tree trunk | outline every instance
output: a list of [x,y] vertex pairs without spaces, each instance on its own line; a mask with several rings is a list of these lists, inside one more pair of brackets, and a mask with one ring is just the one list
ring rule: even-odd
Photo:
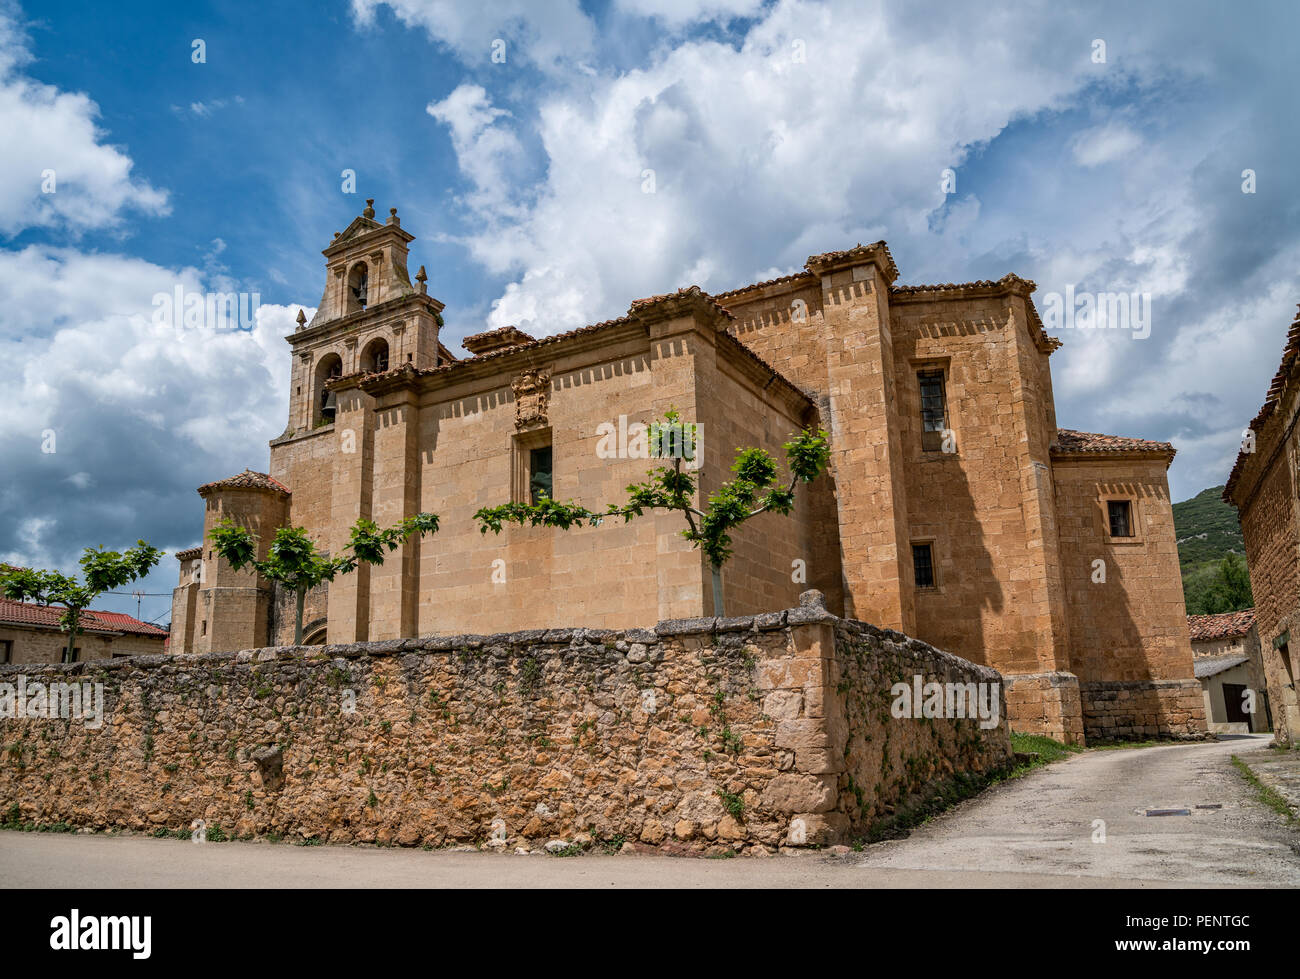
[[725,615],[723,600],[723,594],[721,570],[720,566],[711,564],[712,589],[713,599],[713,615],[720,617]]
[[75,645],[75,638],[77,634],[77,630],[75,626],[69,630],[69,637],[65,652],[63,662],[68,663],[73,662],[73,658]]
[[296,613],[295,636],[295,645],[301,645],[303,641],[303,623],[306,589],[301,587],[296,590]]

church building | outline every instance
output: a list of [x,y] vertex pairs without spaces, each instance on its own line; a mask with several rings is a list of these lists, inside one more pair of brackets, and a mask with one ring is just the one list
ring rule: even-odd
[[1171,444],[1057,428],[1049,359],[1061,342],[1047,335],[1030,296],[1036,285],[1016,276],[961,284],[897,285],[898,271],[884,241],[812,256],[798,273],[712,295],[693,287],[635,301],[615,319],[537,339],[511,326],[466,337],[460,358],[441,341],[443,304],[428,294],[424,271],[408,276],[409,234],[393,210],[382,224],[368,206],[325,250],[325,288],[315,315],[286,338],[293,354],[287,427],[270,445],[270,467],[205,484],[204,544],[181,554],[181,581],[174,598],[172,647],[175,652],[234,650],[293,642],[293,602],[250,571],[235,572],[216,556],[206,535],[227,518],[258,533],[263,551],[279,525],[304,526],[326,551],[342,549],[358,517],[386,527],[423,510],[439,514],[442,529],[319,589],[308,598],[305,641],[336,643],[572,626],[625,628],[714,613],[708,564],[681,536],[682,515],[667,511],[570,530],[508,526],[499,536],[481,533],[473,515],[480,507],[549,495],[596,509],[627,500],[626,488],[655,466],[634,434],[672,409],[700,428],[698,470],[704,497],[728,477],[737,447],[762,446],[783,462],[782,444],[804,425],[823,426],[831,435],[831,472],[799,491],[792,515],[762,514],[741,527],[723,574],[725,613],[745,615],[791,607],[805,588],[820,588],[833,612],[914,636],[1004,674],[1012,728],[1066,740],[1197,736],[1206,729],[1202,693],[1194,674],[1166,472],[1175,454]]

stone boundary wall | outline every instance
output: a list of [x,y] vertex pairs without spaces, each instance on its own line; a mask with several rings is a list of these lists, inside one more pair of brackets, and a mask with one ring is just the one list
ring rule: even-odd
[[143,831],[188,831],[198,819],[226,835],[405,845],[533,847],[552,841],[621,840],[696,852],[849,841],[958,782],[1005,768],[1012,758],[1000,685],[993,691],[1000,709],[998,726],[983,729],[977,719],[892,717],[890,686],[920,676],[943,683],[1000,683],[998,674],[902,635],[828,614],[819,593],[808,592],[799,608],[751,617],[663,621],[653,630],[559,629],[310,647],[290,647],[33,667],[0,667],[0,684],[70,682],[103,684],[103,726],[94,731],[77,719],[0,718],[0,819]]
[[1052,671],[1039,673],[1006,675],[1005,679],[1008,708],[1013,718],[1011,728],[1019,733],[1043,735],[1069,745],[1082,745],[1086,741],[1078,676],[1068,672]]
[[1199,681],[1193,679],[1164,681],[1115,681],[1083,682],[1079,685],[1086,736],[1094,740],[1165,738],[1179,740],[1203,740],[1208,737],[1203,690]]

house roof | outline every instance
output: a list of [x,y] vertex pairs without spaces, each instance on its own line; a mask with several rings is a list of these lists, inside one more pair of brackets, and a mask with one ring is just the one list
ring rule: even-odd
[[266,474],[247,469],[237,475],[221,480],[206,483],[198,488],[199,495],[205,495],[209,492],[220,489],[249,489],[264,490],[279,493],[287,496],[291,493],[283,484]]
[[898,276],[898,269],[885,241],[881,240],[869,245],[857,245],[851,249],[827,252],[807,257],[803,271],[753,283],[729,290],[713,294],[714,299],[721,300],[744,293],[776,285],[803,279],[815,281],[818,277],[812,270],[812,266],[821,266],[838,262],[851,258],[868,257],[875,249],[883,253],[886,275],[891,282]]
[[[1292,372],[1300,355],[1300,304],[1298,304],[1298,312],[1288,330],[1279,367],[1271,382],[1262,407],[1249,424],[1249,429],[1258,433],[1277,408],[1290,385]],[[1243,447],[1239,452],[1222,494],[1223,501],[1238,505],[1231,497],[1245,464],[1248,454]]]
[[854,258],[865,258],[877,249],[883,254],[891,299],[924,301],[929,299],[940,300],[968,297],[973,293],[994,294],[1016,293],[1026,298],[1030,321],[1030,331],[1040,349],[1049,353],[1063,345],[1059,338],[1048,335],[1036,308],[1029,297],[1037,288],[1035,282],[1010,273],[997,280],[980,280],[962,283],[924,284],[895,286],[891,284],[898,274],[898,270],[886,243],[882,240],[868,246],[858,245],[853,249],[829,252],[809,257],[803,271],[758,282],[716,294],[714,298],[723,302],[730,298],[771,286],[803,280],[816,281],[818,275],[812,269]]
[[473,355],[535,342],[535,338],[513,326],[507,326],[469,336],[462,340],[462,346]]
[[1246,635],[1255,624],[1255,608],[1217,614],[1187,616],[1192,641],[1212,641]]
[[[735,316],[708,293],[693,285],[671,293],[633,300],[625,316],[548,336],[500,347],[494,347],[468,358],[428,368],[417,369],[406,363],[381,374],[356,373],[333,379],[327,383],[330,388],[352,384],[368,385],[400,382],[473,368],[494,359],[540,349],[621,327],[676,317],[695,308],[724,321],[735,321]],[[718,329],[716,335],[720,343],[733,349],[747,360],[763,369],[797,398],[810,404],[816,404],[806,392],[725,329]],[[513,329],[508,327],[476,336],[483,337]]]
[[[168,636],[169,631],[122,613],[87,610],[82,613],[81,632],[130,634],[163,638]],[[59,618],[66,612],[62,606],[49,606],[22,602],[0,597],[0,624],[59,629]]]
[[1216,675],[1232,668],[1248,662],[1249,657],[1245,655],[1234,655],[1236,656],[1213,657],[1206,657],[1193,660],[1194,675],[1196,679],[1204,679]]
[[1150,440],[1065,429],[1058,429],[1053,451],[1064,454],[1147,453],[1162,454],[1172,459],[1176,451],[1171,443]]
[[196,546],[191,548],[176,552],[174,556],[178,561],[184,561],[199,557],[202,555],[202,546]]

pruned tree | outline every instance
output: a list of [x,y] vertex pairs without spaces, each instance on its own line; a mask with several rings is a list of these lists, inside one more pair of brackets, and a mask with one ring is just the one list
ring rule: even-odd
[[35,602],[42,605],[60,605],[65,609],[59,620],[60,629],[69,635],[63,662],[71,662],[84,613],[101,594],[126,585],[147,574],[161,559],[163,552],[140,539],[137,544],[123,553],[88,547],[79,561],[82,571],[83,583],[60,572],[8,567],[0,568],[0,583],[5,597],[14,600]]
[[322,583],[352,572],[361,564],[382,565],[386,554],[392,552],[413,534],[423,535],[438,532],[439,517],[432,513],[419,513],[383,531],[371,520],[361,519],[351,529],[350,540],[343,554],[335,557],[322,555],[303,527],[282,527],[276,530],[264,561],[256,560],[258,539],[248,530],[226,522],[214,527],[209,536],[217,552],[236,570],[249,567],[268,580],[280,583],[295,594],[295,646],[302,643],[305,599],[308,592]]
[[[709,495],[706,509],[693,504],[697,488],[696,475],[683,469],[683,452],[674,454],[672,465],[653,468],[645,481],[628,486],[629,502],[619,507],[610,506],[610,514],[620,514],[628,521],[656,508],[681,511],[688,525],[681,535],[702,551],[711,569],[714,615],[725,615],[721,571],[732,553],[732,531],[749,519],[767,511],[788,515],[794,507],[796,487],[801,483],[811,483],[826,471],[829,465],[829,435],[823,430],[806,427],[784,444],[789,480],[785,485],[777,484],[778,468],[770,453],[758,447],[740,448],[730,470],[736,475]],[[666,427],[681,426],[675,410],[665,414]]]
[[[724,615],[722,569],[732,553],[732,531],[749,519],[767,511],[788,515],[794,507],[796,486],[816,480],[829,466],[829,435],[822,429],[805,428],[784,444],[789,480],[785,485],[777,484],[778,468],[770,453],[760,448],[740,448],[731,469],[735,476],[709,495],[706,509],[696,506],[697,476],[682,466],[697,448],[692,425],[682,423],[676,410],[669,410],[664,420],[651,426],[651,441],[660,456],[671,454],[672,464],[655,467],[644,481],[628,486],[629,500],[623,504],[609,504],[604,511],[592,511],[580,505],[543,499],[538,504],[514,503],[482,508],[475,515],[482,533],[499,533],[505,523],[566,529],[585,522],[595,527],[607,518],[621,516],[627,522],[657,508],[682,512],[688,526],[681,535],[701,550],[710,565],[715,615]],[[671,453],[663,452],[666,432],[677,433],[677,446]]]

